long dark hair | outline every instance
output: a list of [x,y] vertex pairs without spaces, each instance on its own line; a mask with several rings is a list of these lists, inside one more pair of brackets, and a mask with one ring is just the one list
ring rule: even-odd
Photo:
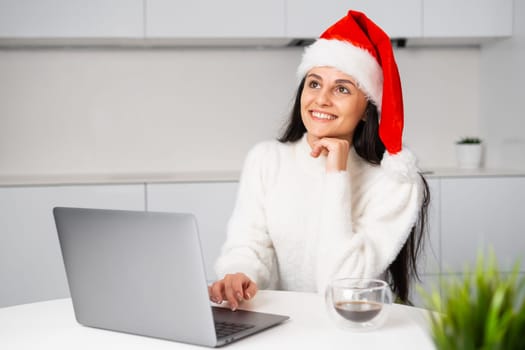
[[[393,291],[401,301],[410,304],[409,296],[412,279],[420,280],[417,265],[417,261],[422,249],[427,223],[427,213],[430,197],[428,185],[424,177],[420,174],[424,188],[423,197],[418,219],[413,227],[407,240],[395,259],[387,269],[387,277]],[[354,132],[352,143],[357,154],[369,163],[376,165],[380,164],[385,151],[385,147],[379,136],[378,130],[379,126],[378,112],[376,106],[369,101],[365,111],[365,121],[360,121]],[[298,88],[291,114],[278,141],[283,142],[295,142],[302,138],[306,130],[301,117],[301,95],[304,87],[305,79],[303,79]]]

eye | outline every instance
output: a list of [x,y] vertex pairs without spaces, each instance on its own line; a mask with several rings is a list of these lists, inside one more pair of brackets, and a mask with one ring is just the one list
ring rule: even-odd
[[336,91],[339,93],[346,94],[350,94],[350,90],[344,86],[341,85],[336,87]]
[[320,87],[320,85],[316,80],[312,80],[308,83],[308,87],[313,88],[315,89]]

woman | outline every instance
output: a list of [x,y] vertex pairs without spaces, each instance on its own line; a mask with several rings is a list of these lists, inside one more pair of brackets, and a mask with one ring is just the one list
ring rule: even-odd
[[330,280],[339,277],[381,278],[389,280],[393,290],[402,301],[408,301],[410,278],[417,275],[416,261],[421,243],[428,199],[428,186],[418,172],[413,155],[402,147],[403,107],[399,75],[388,36],[362,13],[352,11],[331,27],[313,44],[305,50],[298,72],[300,82],[294,106],[287,127],[278,141],[264,142],[255,146],[247,156],[242,173],[236,205],[228,226],[228,237],[216,265],[218,280],[210,286],[210,299],[218,304],[227,300],[234,311],[243,300],[252,299],[259,288],[323,292]]

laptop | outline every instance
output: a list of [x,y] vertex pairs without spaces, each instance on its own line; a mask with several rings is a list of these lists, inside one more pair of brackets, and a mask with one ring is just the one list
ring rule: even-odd
[[110,210],[57,207],[53,211],[75,315],[78,322],[86,326],[211,347],[221,346],[279,324],[288,319],[287,316],[240,310],[234,311],[224,308],[213,306],[209,300],[207,283],[196,220],[192,214]]

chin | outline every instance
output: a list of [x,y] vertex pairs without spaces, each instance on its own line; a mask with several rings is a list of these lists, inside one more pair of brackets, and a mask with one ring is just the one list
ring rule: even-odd
[[329,132],[309,132],[309,133],[312,137],[319,138],[339,138],[340,136],[334,134]]

